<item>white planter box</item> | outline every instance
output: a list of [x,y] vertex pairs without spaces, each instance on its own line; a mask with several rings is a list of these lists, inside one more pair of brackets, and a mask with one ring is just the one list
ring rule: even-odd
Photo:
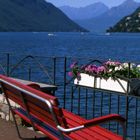
[[77,78],[74,80],[74,84],[82,86],[97,88],[107,90],[119,92],[123,93],[127,93],[127,90],[128,82],[120,79],[114,80],[110,78],[106,80],[102,78],[96,78],[93,76],[91,76],[87,74],[81,73],[80,75],[81,77],[79,81]]

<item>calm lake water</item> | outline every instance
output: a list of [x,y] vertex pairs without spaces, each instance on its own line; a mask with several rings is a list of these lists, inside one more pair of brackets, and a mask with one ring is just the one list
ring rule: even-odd
[[59,56],[90,57],[94,59],[109,59],[109,58],[117,60],[128,61],[140,61],[140,34],[109,34],[111,35],[105,34],[83,33],[52,33],[54,34],[43,32],[39,33],[33,32],[23,32],[19,33],[7,32],[5,33],[0,33],[0,52],[3,53],[12,53],[16,55],[25,54],[37,55],[42,56]]

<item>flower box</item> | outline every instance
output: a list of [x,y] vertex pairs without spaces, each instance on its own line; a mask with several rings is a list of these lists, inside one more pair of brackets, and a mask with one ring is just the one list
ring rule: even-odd
[[75,78],[74,83],[74,84],[82,86],[95,88],[100,89],[112,91],[124,93],[128,93],[128,82],[124,80],[120,79],[119,78],[115,80],[111,78],[105,79],[98,77],[93,76],[83,73],[80,74],[80,79]]

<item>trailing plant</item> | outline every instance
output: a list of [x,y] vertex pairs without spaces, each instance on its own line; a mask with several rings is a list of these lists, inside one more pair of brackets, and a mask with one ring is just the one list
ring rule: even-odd
[[106,79],[110,78],[108,77],[114,78],[118,77],[121,76],[119,77],[130,78],[140,78],[140,68],[138,64],[138,66],[134,64],[126,63],[121,63],[117,61],[107,60],[109,61],[104,62],[103,64],[98,66],[98,65],[93,64],[83,65],[81,66],[77,63],[79,62],[73,62],[75,63],[71,64],[70,69],[71,69],[69,73],[68,72],[69,76],[70,76],[75,78],[80,77],[80,73],[84,73],[95,76],[100,77]]

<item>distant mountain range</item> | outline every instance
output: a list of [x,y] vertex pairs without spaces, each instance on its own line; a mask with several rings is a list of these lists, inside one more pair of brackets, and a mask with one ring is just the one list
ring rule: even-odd
[[38,31],[36,32],[43,31],[54,32],[58,31],[62,32],[81,31],[81,32],[88,31],[81,27],[70,19],[60,10],[50,3],[49,3],[44,0],[0,0],[0,31]]
[[94,18],[92,17],[96,17],[104,13],[110,9],[104,4],[100,2],[98,2],[93,4],[92,4],[85,7],[76,8],[68,6],[65,6],[59,7],[67,16],[74,20],[78,20],[81,19],[79,20]]
[[140,32],[140,6],[135,12],[130,15],[127,16],[121,19],[114,27],[110,27],[110,29],[108,29],[108,32]]
[[[105,32],[106,30],[107,29],[112,26],[116,24],[119,20],[125,16],[130,14],[136,10],[140,5],[140,3],[136,2],[133,0],[126,0],[125,2],[118,6],[114,7],[113,7],[110,9],[109,9],[103,13],[98,15],[96,15],[89,19],[82,19],[81,21],[81,15],[79,15],[80,18],[75,20],[75,18],[69,17],[71,18],[80,25],[85,28],[91,31],[96,32]],[[90,13],[89,15],[91,15]],[[82,14],[82,11],[81,12]]]

